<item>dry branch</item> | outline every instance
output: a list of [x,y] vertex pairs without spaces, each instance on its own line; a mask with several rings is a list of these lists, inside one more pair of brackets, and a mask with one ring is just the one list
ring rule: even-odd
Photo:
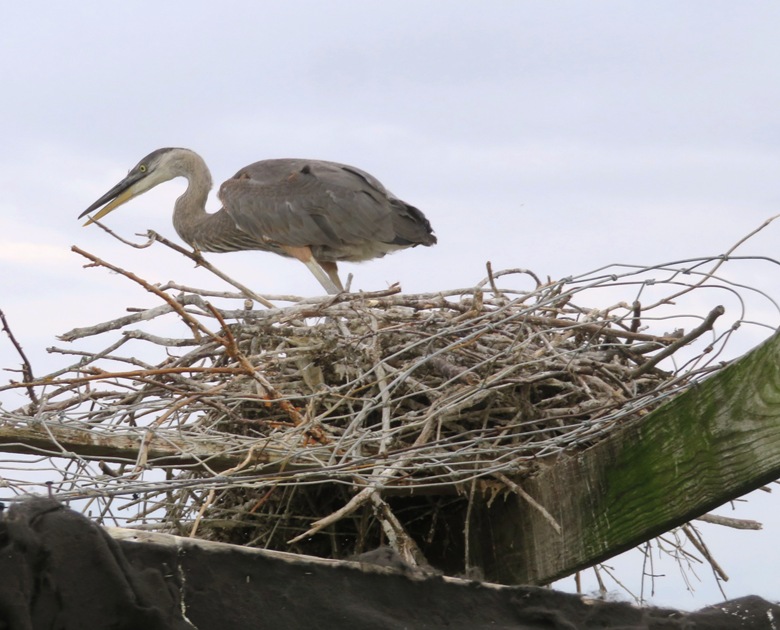
[[713,524],[730,527],[736,529],[760,530],[764,527],[761,523],[753,520],[745,519],[739,519],[711,514],[706,514],[697,518],[696,520]]
[[[0,309],[0,323],[2,326],[2,331],[5,332],[14,347],[22,360],[22,364],[21,373],[25,382],[31,382],[34,378],[32,368],[28,359],[21,345],[17,340],[11,330],[4,313]],[[26,388],[33,406],[37,406],[39,402],[34,389],[32,386]]]

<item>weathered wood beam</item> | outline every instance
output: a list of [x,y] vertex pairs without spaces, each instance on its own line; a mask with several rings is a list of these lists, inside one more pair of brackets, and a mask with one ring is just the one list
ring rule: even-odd
[[515,494],[475,507],[469,529],[473,564],[484,569],[486,578],[504,583],[545,584],[622,552],[780,477],[780,332],[763,344],[707,380],[577,456],[563,457],[534,477],[518,482],[527,494],[550,513],[560,527],[560,534],[540,510]]
[[[136,463],[142,453],[145,461],[155,466],[191,467],[206,464],[209,469],[221,472],[242,462],[246,457],[246,453],[235,454],[229,451],[225,440],[199,440],[190,442],[167,435],[158,435],[142,431],[138,436],[105,434],[99,431],[53,424],[47,425],[47,430],[34,426],[10,425],[0,425],[0,452],[66,457],[75,455],[84,459],[123,463]],[[286,459],[286,454],[277,452],[272,449],[257,449],[246,464],[265,464]]]

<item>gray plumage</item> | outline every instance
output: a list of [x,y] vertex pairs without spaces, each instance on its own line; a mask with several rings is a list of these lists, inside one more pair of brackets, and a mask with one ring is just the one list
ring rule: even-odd
[[212,182],[208,167],[199,155],[187,149],[168,148],[155,150],[138,163],[124,179],[82,213],[80,218],[105,205],[90,221],[101,218],[123,203],[163,182],[179,176],[187,178],[190,184],[174,205],[173,225],[181,238],[197,249],[209,252],[260,250],[297,258],[306,264],[330,294],[343,290],[335,264],[340,261],[358,262],[380,257],[397,250],[418,245],[431,246],[437,242],[429,222],[421,211],[392,195],[376,178],[357,168],[333,162],[299,159],[276,159],[257,162],[241,169],[220,187],[219,197],[224,207],[214,214],[206,213],[205,206]]

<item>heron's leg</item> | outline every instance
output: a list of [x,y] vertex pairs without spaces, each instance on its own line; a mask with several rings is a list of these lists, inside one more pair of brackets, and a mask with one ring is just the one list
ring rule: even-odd
[[335,295],[339,293],[343,290],[340,285],[336,285],[327,274],[319,263],[312,258],[308,261],[304,261],[304,263],[310,270],[324,288],[328,294]]
[[320,266],[324,269],[332,281],[335,286],[338,287],[339,291],[344,291],[343,285],[339,277],[338,272],[338,267],[336,262],[326,261],[318,261]]
[[337,285],[333,281],[330,276],[314,258],[312,254],[311,249],[307,246],[300,247],[280,245],[280,248],[288,254],[302,262],[307,266],[323,287],[327,293],[334,295],[342,291],[340,280]]

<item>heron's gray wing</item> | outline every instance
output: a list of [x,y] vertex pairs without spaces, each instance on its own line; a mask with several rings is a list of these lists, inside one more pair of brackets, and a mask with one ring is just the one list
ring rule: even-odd
[[393,202],[397,202],[375,178],[360,170],[336,163],[311,160],[283,159],[262,161],[244,168],[221,186],[219,195],[225,209],[240,229],[259,239],[289,246],[327,247],[336,250],[346,246],[370,242],[395,243],[398,236],[395,231]]

